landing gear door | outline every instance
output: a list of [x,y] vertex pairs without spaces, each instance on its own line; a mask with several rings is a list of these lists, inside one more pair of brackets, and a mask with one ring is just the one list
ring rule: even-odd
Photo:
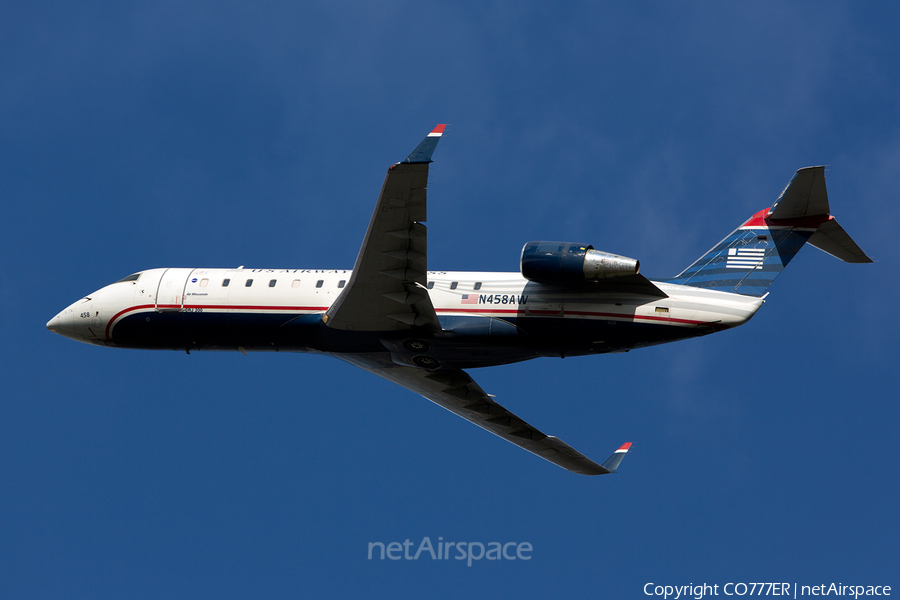
[[178,312],[182,311],[184,303],[184,294],[185,288],[188,278],[193,270],[189,268],[170,268],[165,271],[160,279],[156,297],[156,310],[159,312]]

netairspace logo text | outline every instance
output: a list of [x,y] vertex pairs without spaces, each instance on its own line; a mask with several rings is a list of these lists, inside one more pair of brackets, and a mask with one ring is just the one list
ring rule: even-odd
[[527,542],[508,542],[504,543],[496,542],[490,542],[486,544],[479,542],[444,542],[443,537],[439,537],[435,547],[429,537],[424,537],[413,553],[412,548],[415,544],[407,538],[403,543],[397,542],[391,542],[386,544],[382,542],[368,542],[368,560],[375,558],[382,560],[386,558],[390,560],[418,560],[422,558],[429,558],[433,560],[448,560],[452,557],[456,560],[467,560],[467,566],[471,568],[473,560],[531,560],[532,545]]

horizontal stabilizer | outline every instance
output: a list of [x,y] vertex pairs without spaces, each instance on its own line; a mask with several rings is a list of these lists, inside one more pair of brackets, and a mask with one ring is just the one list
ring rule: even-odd
[[631,442],[626,442],[618,450],[601,465],[611,473],[615,473],[619,465],[628,451],[629,451],[632,444]]
[[843,261],[850,263],[870,263],[874,261],[857,245],[836,220],[832,218],[821,225],[808,241],[809,244]]

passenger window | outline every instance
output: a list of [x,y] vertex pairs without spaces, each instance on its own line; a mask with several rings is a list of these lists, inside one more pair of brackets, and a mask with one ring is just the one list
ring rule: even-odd
[[477,291],[478,290],[480,290],[482,286],[482,282],[476,282],[474,285],[473,289]]
[[320,288],[323,286],[324,280],[318,280],[316,284],[316,288]]
[[210,279],[205,278],[203,280],[202,278],[199,285],[201,288],[206,287],[207,287],[209,280]]
[[457,289],[458,283],[459,282],[452,282],[450,286],[450,289],[453,290]]
[[226,278],[227,279],[224,279],[222,283],[222,287],[228,287],[230,283],[230,279]]
[[269,285],[270,288],[275,287],[276,283],[276,281],[277,280],[273,279],[271,280],[270,280],[268,285]]
[[300,284],[300,280],[298,279],[296,279],[292,281],[291,287],[294,288],[298,288]]
[[245,287],[251,287],[253,282],[253,279],[247,279],[245,283]]
[[346,283],[346,280],[341,280],[338,282],[338,286],[337,286],[339,289],[344,287]]
[[433,289],[435,282],[433,281],[431,281],[427,283],[427,289]]

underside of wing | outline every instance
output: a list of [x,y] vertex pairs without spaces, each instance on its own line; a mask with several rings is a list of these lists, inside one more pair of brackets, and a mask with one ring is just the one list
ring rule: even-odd
[[363,331],[389,331],[406,330],[416,327],[440,328],[431,302],[426,290],[427,254],[426,207],[426,191],[429,165],[433,152],[445,126],[439,124],[403,162],[395,164],[389,169],[348,284],[325,316],[326,325],[336,329]]
[[588,475],[598,475],[614,472],[627,448],[623,446],[603,465],[594,462],[556,437],[546,435],[494,401],[464,370],[443,370],[434,371],[393,364],[385,354],[341,354],[337,357],[400,385],[426,398],[463,418],[528,451],[572,472]]

